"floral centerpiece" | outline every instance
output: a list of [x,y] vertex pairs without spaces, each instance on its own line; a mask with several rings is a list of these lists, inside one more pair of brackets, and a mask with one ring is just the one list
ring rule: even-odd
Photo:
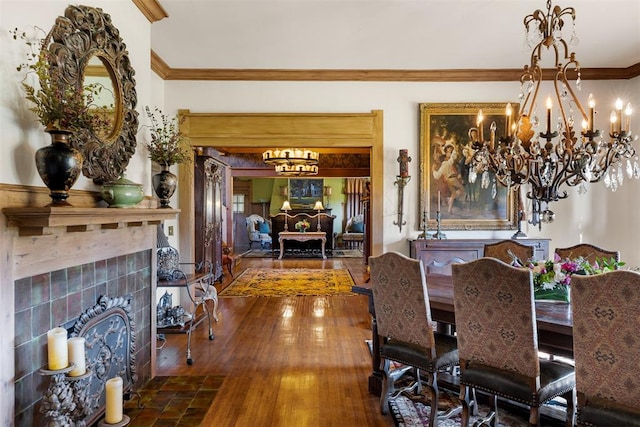
[[148,106],[144,108],[151,123],[150,127],[151,141],[143,143],[149,154],[149,158],[154,162],[162,166],[166,167],[188,161],[191,157],[191,149],[188,138],[179,130],[179,120],[177,116],[171,117],[164,114],[157,106],[152,112]]
[[310,228],[310,224],[305,218],[304,220],[298,221],[294,226],[297,231],[302,232],[306,232],[307,229]]
[[565,302],[570,302],[570,290],[571,278],[574,274],[587,275],[599,274],[614,270],[626,263],[617,261],[613,258],[608,260],[605,258],[598,260],[592,264],[582,257],[571,259],[561,259],[556,253],[553,260],[539,261],[529,261],[526,266],[532,270],[534,282],[534,292],[536,300],[547,300]]

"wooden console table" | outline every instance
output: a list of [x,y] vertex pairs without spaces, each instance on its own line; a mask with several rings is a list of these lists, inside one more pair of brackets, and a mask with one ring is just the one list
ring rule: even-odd
[[325,254],[326,232],[294,232],[284,231],[279,233],[280,253],[278,259],[282,259],[284,254],[284,244],[285,240],[293,240],[303,242],[313,240],[321,240],[321,252],[323,260],[328,258]]

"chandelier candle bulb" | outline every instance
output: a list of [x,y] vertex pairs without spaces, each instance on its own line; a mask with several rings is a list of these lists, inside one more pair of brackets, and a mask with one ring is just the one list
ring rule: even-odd
[[615,103],[615,108],[617,112],[617,121],[616,119],[617,125],[617,132],[620,133],[622,129],[622,112],[623,104],[622,99],[618,98]]
[[590,94],[588,98],[589,114],[588,130],[593,132],[594,126],[594,119],[595,99],[593,98],[593,94]]
[[85,349],[85,337],[72,337],[67,340],[68,349],[69,361],[75,365],[73,369],[69,372],[69,376],[73,376],[72,377],[84,375],[86,372]]
[[61,327],[57,327],[47,332],[48,356],[48,370],[56,370],[63,369],[68,367],[67,329]]
[[121,377],[115,377],[106,381],[105,387],[106,395],[106,401],[105,422],[108,424],[113,424],[120,423],[123,418],[123,381]]
[[508,138],[511,136],[511,128],[512,112],[513,114],[511,103],[508,103],[506,107],[506,115],[505,132]]
[[610,132],[612,135],[616,133],[616,127],[617,117],[617,113],[614,111],[612,111],[610,116],[611,128],[611,132]]
[[478,111],[477,120],[477,125],[479,134],[479,138],[480,142],[484,142],[483,131],[483,121],[484,119],[482,110],[481,109]]
[[551,128],[550,123],[551,123],[552,103],[552,102],[550,95],[547,99],[546,103],[547,113],[547,127],[546,132],[549,133],[550,133]]
[[630,103],[628,103],[625,110],[626,121],[625,130],[628,134],[630,131],[630,118],[632,114],[632,107]]

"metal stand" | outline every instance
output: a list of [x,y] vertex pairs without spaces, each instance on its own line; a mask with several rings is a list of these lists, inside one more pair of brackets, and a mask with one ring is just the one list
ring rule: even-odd
[[439,210],[438,210],[436,214],[437,230],[433,237],[436,239],[446,239],[446,234],[442,233],[441,230],[441,214]]
[[123,418],[119,423],[115,423],[111,424],[112,423],[107,423],[103,420],[102,420],[98,423],[98,427],[122,427],[127,425],[131,422],[130,417],[125,414],[123,414]]
[[518,215],[517,228],[518,226],[517,231],[511,238],[512,239],[526,238],[528,236],[522,231],[521,226],[521,224],[524,214],[523,210],[519,210]]
[[71,363],[68,367],[58,370],[39,369],[39,374],[51,377],[51,381],[41,403],[40,412],[52,421],[47,425],[54,426],[66,426],[83,427],[87,424],[83,421],[90,413],[90,409],[88,403],[88,391],[92,377],[92,373],[89,369],[82,375],[73,377],[66,375],[75,368],[75,364]]
[[416,238],[420,240],[435,238],[434,237],[433,233],[429,233],[427,229],[427,222],[428,224],[427,215],[427,210],[423,211],[422,220],[422,233]]

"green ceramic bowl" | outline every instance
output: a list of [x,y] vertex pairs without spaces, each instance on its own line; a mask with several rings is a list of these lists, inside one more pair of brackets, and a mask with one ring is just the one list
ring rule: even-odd
[[109,207],[118,208],[122,208],[135,207],[138,203],[144,199],[144,195],[142,185],[133,182],[122,176],[119,180],[104,184],[103,184],[101,192],[102,197],[109,205]]

